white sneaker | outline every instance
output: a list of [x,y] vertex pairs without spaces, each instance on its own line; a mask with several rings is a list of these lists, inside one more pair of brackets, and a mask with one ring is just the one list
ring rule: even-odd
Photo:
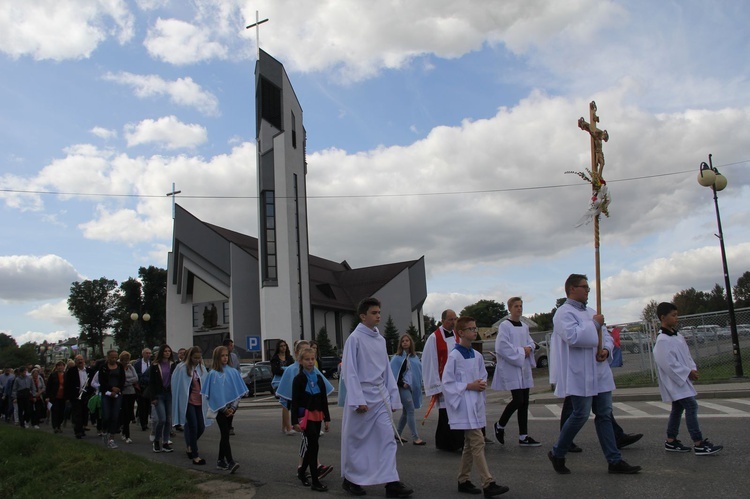
[[127,439],[125,435],[123,434],[121,434],[121,440],[126,441]]
[[293,436],[297,434],[297,432],[295,430],[291,429],[285,432],[287,436]]
[[33,425],[33,429],[39,429],[41,428],[37,425]]
[[117,449],[118,447],[114,440],[110,439],[107,445],[110,449]]
[[125,441],[125,443],[130,444],[134,443],[133,442],[131,438],[126,438]]

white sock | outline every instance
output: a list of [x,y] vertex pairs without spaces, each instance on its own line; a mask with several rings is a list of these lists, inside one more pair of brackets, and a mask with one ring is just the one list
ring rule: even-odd
[[525,434],[523,435],[519,435],[519,441],[522,441],[526,439],[527,437],[527,435]]

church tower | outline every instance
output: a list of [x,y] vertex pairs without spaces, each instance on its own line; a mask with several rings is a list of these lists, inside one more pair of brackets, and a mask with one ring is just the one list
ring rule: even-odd
[[311,339],[311,325],[309,271],[308,266],[309,252],[306,197],[306,138],[301,107],[282,64],[261,49],[255,70],[256,90],[256,123],[259,235],[260,325],[263,340],[281,338],[291,344],[295,339]]

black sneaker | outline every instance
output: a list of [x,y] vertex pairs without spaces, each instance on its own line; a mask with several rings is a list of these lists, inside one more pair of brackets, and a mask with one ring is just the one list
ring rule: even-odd
[[366,491],[360,486],[351,482],[344,477],[342,484],[342,488],[349,493],[355,496],[362,496],[366,494]]
[[313,482],[311,486],[311,490],[321,492],[325,492],[329,489],[328,488],[327,486],[318,481],[319,482]]
[[478,488],[468,480],[467,481],[458,483],[458,491],[463,493],[474,494],[481,494],[483,489]]
[[414,491],[406,486],[400,481],[396,481],[394,482],[390,482],[385,486],[386,492],[386,497],[395,498],[405,498],[410,496]]
[[227,469],[229,473],[229,474],[233,474],[237,471],[240,466],[239,464],[233,461],[231,461],[227,463]]
[[635,474],[641,471],[642,468],[639,466],[632,466],[622,460],[618,462],[613,464],[610,463],[608,466],[608,472],[611,474]]
[[329,466],[323,465],[322,464],[318,466],[318,478],[321,479],[328,475],[329,474],[333,471],[333,466]]
[[499,422],[495,422],[497,423],[494,423],[494,430],[496,438],[498,442],[504,445],[504,428],[500,428]]
[[571,472],[565,465],[565,458],[556,458],[551,450],[548,454],[548,459],[552,462],[554,470],[559,474],[570,474]]
[[297,476],[303,486],[308,487],[310,486],[310,481],[309,481],[307,473],[301,471],[301,468],[298,468],[297,472]]
[[519,445],[522,447],[537,447],[541,446],[541,443],[527,436],[524,440],[519,440]]
[[579,453],[583,452],[583,449],[578,446],[574,443],[571,443],[571,444],[568,450],[569,453]]
[[485,498],[489,498],[497,496],[505,493],[509,491],[509,487],[496,484],[495,482],[491,482],[488,486],[483,489],[483,493]]
[[[170,453],[174,451],[173,450],[169,443],[165,443],[163,444],[162,445],[162,452],[166,453]],[[156,441],[155,442],[156,444]]]
[[696,456],[704,456],[716,454],[722,450],[724,446],[711,444],[707,439],[703,439],[698,445],[694,446],[694,452]]
[[225,460],[222,459],[217,461],[216,469],[221,470],[228,470],[228,466]]
[[620,437],[616,442],[617,448],[621,449],[634,443],[640,440],[643,436],[643,434],[638,433],[634,434],[625,434]]
[[156,441],[154,441],[152,445],[153,452],[156,453],[160,453],[161,451],[161,447],[160,442]]
[[692,451],[689,447],[683,445],[679,440],[675,439],[675,440],[671,442],[665,441],[664,446],[666,451],[671,452],[680,452],[683,453]]

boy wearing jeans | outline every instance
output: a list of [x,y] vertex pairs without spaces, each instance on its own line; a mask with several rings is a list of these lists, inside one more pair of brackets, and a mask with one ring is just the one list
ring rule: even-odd
[[[487,375],[482,354],[472,349],[472,341],[476,340],[477,330],[475,319],[466,316],[458,318],[455,329],[460,342],[449,352],[442,377],[443,389],[451,430],[464,430],[464,444],[458,479],[458,492],[477,494],[484,493],[484,497],[489,498],[505,493],[510,488],[496,484],[489,471],[484,452],[485,443],[482,430],[486,425],[486,397]],[[472,465],[475,465],[482,481],[482,490],[469,481]]]
[[684,337],[676,331],[678,316],[678,309],[673,303],[662,302],[657,307],[657,316],[661,323],[661,329],[653,349],[653,355],[657,368],[661,397],[664,402],[671,402],[672,406],[667,428],[667,439],[665,443],[665,450],[671,452],[690,452],[690,447],[683,445],[677,438],[683,411],[685,412],[687,429],[694,443],[693,451],[697,457],[715,454],[722,450],[722,445],[714,445],[702,436],[697,417],[698,405],[695,397],[696,392],[691,382],[698,379],[698,372]]

